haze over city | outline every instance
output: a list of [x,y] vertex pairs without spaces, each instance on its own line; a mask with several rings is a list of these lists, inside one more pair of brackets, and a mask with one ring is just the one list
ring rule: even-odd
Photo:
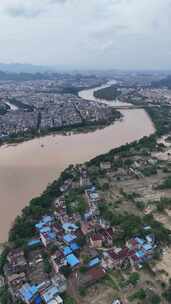
[[63,66],[68,68],[101,69],[117,68],[122,69],[171,69],[171,64],[170,58],[171,54],[171,41],[170,37],[171,17],[171,0],[145,0],[141,1],[133,0],[89,0],[91,1],[80,0],[1,0],[0,15],[0,25],[1,31],[0,36],[1,54],[0,61],[6,63],[13,63],[13,62]]

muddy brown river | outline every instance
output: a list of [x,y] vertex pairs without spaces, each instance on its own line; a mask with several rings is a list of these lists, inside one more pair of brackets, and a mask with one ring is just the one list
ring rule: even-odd
[[[89,160],[114,148],[141,138],[141,137],[151,135],[154,131],[154,127],[147,113],[142,109],[137,109],[133,110],[123,110],[121,111],[124,116],[122,121],[118,121],[104,129],[98,130],[92,133],[82,134],[73,134],[69,136],[60,135],[48,136],[42,138],[36,139],[13,146],[3,146],[0,150],[0,241],[2,242],[6,240],[12,223],[16,217],[32,198],[40,194],[46,188],[47,184],[52,182],[70,164],[82,163]],[[93,90],[85,90],[80,93],[80,97],[88,99],[94,99],[93,94]]]

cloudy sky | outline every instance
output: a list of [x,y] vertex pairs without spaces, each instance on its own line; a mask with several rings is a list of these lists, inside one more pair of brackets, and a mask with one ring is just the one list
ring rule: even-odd
[[106,69],[111,68],[134,69],[171,69],[171,0],[0,0],[0,62],[13,62],[28,63],[50,65],[65,65],[77,68],[93,68]]

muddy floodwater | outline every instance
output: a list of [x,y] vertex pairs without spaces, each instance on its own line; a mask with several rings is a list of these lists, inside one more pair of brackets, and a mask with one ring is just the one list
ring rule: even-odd
[[[82,163],[91,159],[98,155],[105,153],[114,148],[141,138],[141,137],[151,135],[154,131],[154,127],[147,113],[142,109],[137,109],[133,110],[122,110],[123,117],[122,121],[118,121],[104,129],[98,130],[94,132],[85,134],[73,134],[69,136],[59,135],[52,136],[52,135],[22,143],[14,146],[3,146],[0,150],[0,241],[5,241],[12,223],[15,218],[33,197],[37,196],[46,188],[47,184],[52,182],[70,164]],[[80,93],[80,96],[87,99],[93,99],[92,90],[87,90]]]

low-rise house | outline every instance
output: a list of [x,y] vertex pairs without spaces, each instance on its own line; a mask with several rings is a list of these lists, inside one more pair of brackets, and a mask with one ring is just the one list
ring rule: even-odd
[[38,222],[35,226],[39,233],[41,230],[41,229],[45,228],[43,227],[51,226],[51,225],[53,221],[53,217],[51,216],[46,216],[42,217],[41,221]]
[[41,233],[40,236],[42,242],[45,247],[48,247],[48,245],[54,243],[56,240],[56,234],[52,232],[48,232],[46,233]]
[[39,285],[43,282],[47,281],[48,277],[48,275],[44,270],[44,261],[43,259],[41,250],[33,250],[29,252],[28,257],[28,262],[29,266],[28,275],[29,281],[33,283],[35,285]]
[[92,247],[98,248],[102,247],[103,239],[102,235],[99,233],[93,233],[90,237],[90,243]]
[[91,221],[82,221],[81,224],[81,230],[84,236],[85,235],[86,236],[92,232],[93,232],[94,228],[94,223]]
[[101,263],[101,265],[105,270],[109,270],[113,269],[114,265],[113,264],[113,260],[110,255],[106,252],[104,252],[103,255]]
[[100,264],[101,261],[99,257],[97,257],[92,259],[88,262],[87,267],[87,268],[91,268],[96,267]]
[[80,171],[80,187],[84,187],[91,186],[90,177],[89,179],[88,173],[86,169],[82,168]]
[[105,219],[104,219],[100,217],[100,218],[97,219],[97,224],[98,222],[100,226],[104,229],[109,229],[110,228],[112,232],[113,235],[114,228],[111,228],[110,222]]
[[48,303],[49,304],[63,304],[63,299],[58,295],[57,297]]
[[27,247],[28,245],[29,249],[32,249],[36,247],[41,246],[41,244],[42,244],[40,239],[39,238],[35,238],[30,240],[29,240],[27,244]]
[[61,294],[65,292],[67,288],[67,281],[63,274],[59,273],[57,274],[56,274],[52,277],[51,281],[52,280],[53,285],[57,287],[59,291],[59,294]]
[[114,300],[113,300],[112,304],[122,304],[122,302],[118,299]]
[[155,235],[154,234],[150,234],[146,236],[146,241],[153,246],[155,245],[155,240],[156,242]]
[[[94,208],[91,208],[87,210],[84,214],[84,220],[86,221],[90,221],[94,218],[95,214],[94,210],[92,209]],[[95,210],[96,212],[96,207]]]
[[85,221],[89,221],[95,219],[98,215],[99,217],[99,211],[97,206],[97,202],[91,201],[93,202],[89,202],[89,206],[86,211],[84,215],[84,219]]
[[78,258],[73,254],[68,255],[66,257],[66,261],[68,265],[72,268],[74,268],[80,264],[80,262]]
[[112,260],[113,260],[113,267],[118,268],[116,267],[120,267],[123,264],[125,260],[129,258],[133,255],[134,255],[135,252],[131,250],[130,251],[128,247],[123,247],[125,248],[118,248],[110,250],[107,252]]
[[84,254],[89,260],[99,257],[99,255],[98,251],[94,248],[86,246],[85,248],[84,246],[84,253],[83,251]]
[[50,287],[43,292],[42,291],[41,296],[43,300],[43,301],[45,304],[49,304],[53,302],[51,301],[55,301],[57,300],[59,295],[59,291],[57,287],[53,285],[50,286]]
[[112,166],[111,163],[112,162],[101,162],[100,165],[100,169],[104,171],[110,171]]
[[31,284],[27,283],[22,286],[22,287],[19,291],[20,296],[22,301],[27,304],[33,304],[31,303],[40,304],[42,303],[42,300],[38,292],[38,288],[34,285],[29,285]]
[[70,246],[67,246],[63,248],[63,254],[65,257],[73,252]]
[[73,252],[78,252],[76,251],[80,250],[80,245],[78,243],[74,242],[70,244],[70,247]]
[[13,274],[10,275],[5,278],[7,278],[7,282],[9,286],[18,287],[16,286],[23,285],[24,281],[25,283],[26,278],[26,274],[23,272],[18,274],[17,273]]
[[71,223],[67,222],[69,223],[64,223],[62,226],[62,227],[66,234],[71,233],[73,233],[79,229],[80,228],[76,225],[72,223]]
[[9,290],[10,293],[14,301],[18,296],[19,290],[23,285],[26,281],[26,277],[25,273],[18,273],[20,274],[15,273],[17,274],[12,274],[6,277],[7,282]]
[[87,176],[80,176],[80,187],[84,187],[91,186],[90,178]]
[[43,293],[43,291],[44,293],[46,289],[47,290],[51,285],[51,281],[49,279],[45,279],[47,280],[43,280],[40,284],[37,285],[36,283],[36,285],[38,289],[39,294]]
[[52,230],[56,235],[57,240],[61,242],[63,239],[64,233],[61,225],[56,223],[54,223],[52,227]]
[[154,250],[155,242],[155,236],[151,235],[148,235],[145,239],[138,237],[136,237],[130,240],[127,245],[129,249],[132,253],[131,258],[135,265],[136,264],[142,264],[147,260],[151,259]]
[[25,259],[24,255],[24,251],[20,249],[14,249],[12,250],[11,250],[7,256],[7,258],[8,264],[11,269],[11,270],[13,273],[18,272],[22,272],[26,271],[27,265],[26,259]]
[[55,219],[61,223],[63,223],[63,218],[67,216],[67,213],[66,208],[62,207],[60,207],[59,206],[58,211],[54,211],[54,213]]
[[68,245],[74,242],[75,240],[76,242],[77,236],[74,234],[66,234],[65,236],[64,234],[63,241]]
[[100,201],[100,197],[96,190],[96,187],[93,186],[85,190],[85,195],[87,199],[89,205],[91,208],[91,204],[94,203],[98,203]]
[[37,230],[40,234],[40,238],[44,246],[47,247],[48,245],[56,240],[56,235],[54,231],[52,230],[52,226],[54,219],[52,216],[46,216],[42,217],[41,221],[38,222],[35,226]]
[[57,273],[58,273],[61,267],[65,266],[67,264],[65,260],[65,254],[61,251],[57,250],[59,251],[55,251],[57,252],[51,256],[51,260],[53,268],[56,274]]
[[113,229],[111,228],[107,228],[109,229],[102,229],[100,232],[102,236],[103,241],[103,245],[107,247],[109,247],[113,245]]
[[65,180],[63,184],[60,188],[61,193],[63,193],[67,191],[72,185],[72,179],[67,179],[69,180]]
[[108,253],[113,262],[113,267],[119,267],[121,264],[121,259],[118,253],[114,250],[110,250],[109,252],[108,250]]

